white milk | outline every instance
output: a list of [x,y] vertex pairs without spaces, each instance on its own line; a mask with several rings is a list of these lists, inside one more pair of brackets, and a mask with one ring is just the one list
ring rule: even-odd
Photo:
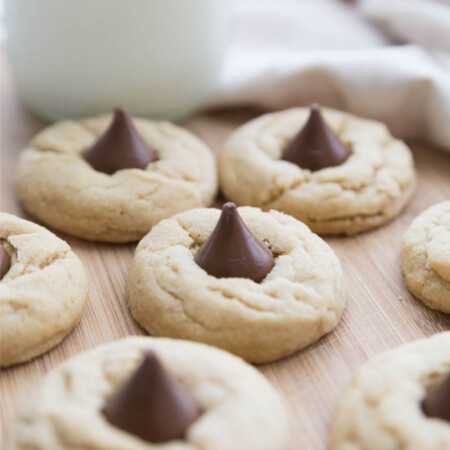
[[52,120],[90,115],[110,111],[114,106],[122,105],[135,115],[170,118],[183,116],[197,107],[215,87],[225,54],[229,29],[230,8],[228,0],[6,0],[6,10],[8,49],[18,88],[25,103],[38,114]]

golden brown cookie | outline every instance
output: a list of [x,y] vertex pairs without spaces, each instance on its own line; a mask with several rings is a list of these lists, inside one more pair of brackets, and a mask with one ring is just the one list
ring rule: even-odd
[[79,323],[88,292],[88,281],[83,266],[68,244],[41,226],[7,213],[0,213],[0,232],[1,242],[10,259],[10,268],[0,281],[0,322],[1,366],[7,366],[25,361],[46,352],[61,342],[64,337]]
[[232,352],[251,362],[264,363],[288,355],[314,342],[335,328],[341,317],[346,303],[346,287],[340,263],[331,248],[303,224],[290,216],[275,211],[263,212],[259,208],[244,207],[237,209],[246,225],[254,235],[268,247],[275,257],[275,265],[261,282],[239,277],[220,278],[210,275],[193,260],[198,249],[209,238],[222,212],[216,209],[195,209],[177,215],[158,224],[138,245],[127,282],[127,294],[129,306],[134,317],[151,335],[186,339],[208,343]]
[[358,370],[346,388],[336,410],[332,424],[331,450],[373,450],[377,449],[390,450],[450,450],[450,422],[439,418],[426,416],[422,407],[422,403],[427,394],[427,388],[447,374],[450,369],[450,331],[395,348],[372,359]]
[[[287,450],[289,442],[289,427],[286,412],[276,392],[258,371],[238,358],[223,351],[205,345],[182,341],[144,337],[133,337],[102,346],[68,360],[48,375],[25,401],[11,426],[8,438],[8,450],[23,450],[27,449],[44,450],[94,449],[101,450],[119,449],[136,450],[156,449],[175,450]],[[111,424],[102,412],[109,399],[123,384],[139,364],[144,353],[149,350],[154,351],[168,372],[177,379],[199,406],[201,414],[188,428],[183,439],[175,439],[160,443],[150,443]]]
[[312,231],[321,234],[353,234],[379,226],[397,216],[412,196],[416,183],[416,177],[411,152],[404,142],[393,138],[384,124],[327,108],[322,109],[324,119],[331,129],[350,150],[350,156],[338,165],[313,171],[302,168],[292,162],[282,159],[285,150],[308,120],[309,108],[294,108],[288,110],[264,115],[249,122],[235,131],[226,143],[219,157],[220,187],[226,198],[240,205],[249,205],[268,210],[275,209],[291,215],[307,224]]
[[61,122],[47,128],[35,137],[21,156],[18,164],[17,187],[19,198],[27,210],[48,225],[72,235],[91,240],[111,242],[125,242],[138,240],[148,232],[150,228],[161,220],[188,209],[208,205],[216,193],[216,171],[214,157],[204,143],[187,131],[167,122],[155,122],[143,119],[134,119],[133,123],[141,139],[154,151],[156,160],[148,164],[146,168],[129,168],[109,174],[94,169],[84,156],[111,125],[111,116],[101,116],[78,121]]
[[411,224],[404,237],[401,256],[403,272],[407,285],[412,294],[424,302],[428,307],[450,314],[450,201],[445,201],[429,208],[418,216]]

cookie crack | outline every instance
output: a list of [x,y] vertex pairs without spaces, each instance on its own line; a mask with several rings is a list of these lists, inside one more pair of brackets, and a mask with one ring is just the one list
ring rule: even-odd
[[[210,292],[219,294],[225,298],[231,301],[235,301],[237,302],[246,308],[253,311],[270,314],[276,314],[272,311],[270,311],[259,307],[255,305],[251,305],[246,302],[243,298],[239,298],[219,288],[211,287],[207,287],[207,290]],[[261,295],[265,295],[265,293],[260,293]]]
[[[370,179],[366,181],[361,185],[357,187],[347,187],[338,179],[332,180],[328,180],[324,183],[317,183],[320,184],[327,184],[334,183],[338,185],[343,192],[350,192],[358,194],[372,184],[377,177],[379,173],[386,165],[386,156],[384,153],[384,160],[373,168],[374,172]],[[310,176],[305,179],[297,179],[290,185],[286,187],[280,187],[277,192],[270,197],[259,204],[263,208],[267,208],[272,203],[277,201],[288,192],[292,191],[304,184],[314,181]],[[410,183],[404,186],[396,180],[394,180],[401,192],[405,192],[407,189]],[[381,148],[385,150],[391,143],[393,141],[387,139],[380,143]],[[339,197],[340,193],[338,194],[331,195],[327,198]]]
[[181,297],[180,297],[174,292],[162,286],[162,285],[155,275],[154,279],[156,284],[160,290],[166,293],[175,301],[180,304],[182,310],[185,317],[202,328],[211,331],[217,331],[221,328],[216,328],[209,326],[187,311],[185,303]]
[[[14,260],[15,260],[10,269],[11,275],[4,280],[7,282],[12,281],[23,276],[42,270],[58,261],[66,258],[71,251],[71,248],[67,249],[53,253],[49,255],[42,261],[38,264],[27,263],[27,264],[22,262],[23,266],[22,272],[15,273],[11,272],[13,267],[18,263],[18,248],[8,241],[9,246],[13,249]],[[34,234],[32,233],[22,233],[25,234]]]
[[[192,242],[190,244],[187,248],[192,251],[195,247],[199,247],[200,244],[199,243],[195,237],[192,234],[189,228],[183,224],[177,219],[177,222],[181,229],[188,235]],[[181,245],[176,243],[173,246]],[[183,245],[183,247],[185,247],[186,248],[187,247]]]
[[[300,187],[301,185],[310,183],[315,180],[311,178],[304,179],[299,179],[294,181],[291,185],[286,187],[282,187],[273,195],[268,199],[260,203],[261,208],[266,208],[269,204],[278,200],[284,195],[288,192],[292,191]],[[381,165],[374,167],[374,173],[370,180],[357,187],[347,187],[340,183],[338,179],[334,180],[328,180],[322,184],[322,182],[316,183],[320,185],[325,184],[335,184],[340,187],[341,191],[346,192],[359,193],[371,185],[376,178],[379,172],[383,168],[383,164],[379,164]],[[339,197],[342,193],[333,193],[327,197],[327,200],[335,197]],[[402,192],[407,188],[401,186],[397,182],[397,184]]]
[[[431,227],[426,227],[426,233],[424,249],[426,265],[426,269],[431,272],[434,277],[438,279],[439,282],[445,286],[450,290],[450,282],[444,278],[430,266],[428,262],[429,256],[428,250],[428,246],[432,239],[431,236]],[[423,290],[427,284],[431,284],[432,280],[425,277],[422,281],[420,288],[420,292],[423,296]],[[442,218],[440,217],[436,217],[436,221]]]
[[293,182],[290,186],[286,187],[280,187],[276,193],[275,193],[267,199],[260,203],[259,206],[262,208],[266,208],[269,204],[274,202],[281,198],[285,193],[293,190],[297,188],[306,182],[310,181],[311,180],[306,180],[298,179]]
[[383,217],[384,213],[382,212],[378,212],[380,213],[368,214],[361,214],[349,216],[336,216],[331,218],[323,219],[316,219],[309,216],[307,218],[308,221],[312,223],[326,223],[343,220],[347,220],[354,221],[360,219],[372,218],[377,217]]
[[[170,176],[159,169],[158,162],[166,160],[170,160],[170,158],[162,158],[158,151],[158,158],[155,162],[155,164],[151,164],[142,172],[154,173],[161,177],[166,181],[180,181],[191,185],[202,184],[202,178],[197,179],[187,174],[180,173],[177,177]],[[53,147],[49,145],[36,145],[33,140],[29,149],[38,151],[40,153],[49,153],[60,156],[70,156],[85,161],[88,166],[91,167],[85,160],[83,155],[88,150],[89,146],[84,147],[73,153],[68,153],[62,150],[57,147]],[[72,121],[82,128],[86,132],[95,140],[99,137],[98,133],[93,131],[84,121]],[[157,131],[162,134],[167,138],[173,139],[173,134],[169,132],[165,129],[160,127]],[[119,184],[108,186],[102,186],[102,188],[107,189],[114,188],[120,186],[120,182]],[[114,180],[114,176],[121,171],[117,171],[109,176],[109,180]],[[77,193],[82,192],[84,188],[73,190]]]

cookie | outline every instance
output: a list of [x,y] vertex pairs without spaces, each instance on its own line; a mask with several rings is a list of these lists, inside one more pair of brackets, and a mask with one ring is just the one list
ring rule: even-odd
[[401,255],[401,261],[403,272],[408,288],[414,296],[421,300],[429,307],[450,314],[450,201],[445,201],[431,207],[418,216],[411,224],[404,237]]
[[399,449],[410,450],[450,450],[450,423],[443,418],[431,417],[424,412],[423,403],[428,397],[427,389],[436,382],[440,383],[450,370],[450,332],[446,332],[396,348],[374,358],[359,369],[347,387],[336,410],[332,424],[331,441],[331,450],[347,450],[351,449],[366,450],[372,449],[395,450]]
[[[225,211],[214,209],[197,209],[188,211],[161,222],[138,244],[130,270],[126,288],[128,304],[134,317],[151,335],[185,339],[203,342],[222,348],[255,363],[269,362],[290,354],[316,341],[335,327],[341,318],[346,302],[346,287],[340,262],[330,247],[303,224],[290,216],[275,211],[263,212],[259,208],[243,207],[238,209],[239,214],[249,231],[270,250],[274,258],[273,265],[261,255],[257,256],[256,263],[262,262],[267,274],[256,273],[258,282],[251,278],[252,272],[240,277],[236,272],[212,274],[212,264],[197,256],[198,250],[211,241],[221,224]],[[236,252],[225,248],[222,254],[244,270],[251,262],[248,252],[244,252],[244,264],[236,258]],[[228,247],[235,246],[230,237]],[[238,239],[242,248],[244,239]],[[237,225],[230,220],[233,229]]]
[[[19,159],[17,175],[17,189],[20,200],[30,213],[52,227],[78,237],[90,240],[110,242],[126,242],[140,240],[158,221],[188,209],[208,205],[215,195],[217,182],[215,163],[212,153],[202,142],[187,131],[167,122],[155,122],[143,119],[130,120],[123,109],[117,109],[113,121],[111,115],[82,120],[57,123],[44,130],[34,138]],[[146,158],[145,151],[151,151],[152,155]]]
[[[0,332],[1,366],[8,366],[26,361],[47,351],[59,344],[63,339],[79,322],[88,293],[88,282],[83,266],[68,244],[41,226],[7,213],[0,213],[0,226],[1,247],[6,251],[9,267],[0,282]],[[2,267],[5,260],[2,255]]]
[[259,207],[265,210],[275,209],[291,215],[307,224],[312,231],[321,234],[353,234],[379,226],[397,216],[412,196],[416,183],[416,179],[411,151],[403,142],[392,137],[384,124],[359,118],[346,113],[324,108],[320,117],[317,107],[313,107],[311,114],[307,108],[296,108],[264,115],[249,122],[235,131],[226,143],[219,157],[219,173],[221,189],[226,198],[239,204]]
[[[32,449],[123,449],[138,450],[163,448],[167,450],[199,449],[210,450],[280,450],[288,448],[289,432],[287,416],[282,403],[272,387],[258,371],[232,355],[205,345],[182,341],[144,337],[133,337],[102,346],[68,360],[48,375],[23,404],[11,426],[8,438],[8,450]],[[124,390],[140,368],[142,377],[142,359],[149,350],[155,353],[166,371],[194,401],[198,407],[199,414],[187,428],[183,437],[163,442],[151,443],[111,423],[111,401],[120,393],[130,399],[129,389],[124,395]],[[151,389],[156,377],[155,372],[147,372],[147,387],[144,382],[140,388],[142,397],[146,399],[146,388]],[[157,417],[146,417],[150,427]],[[161,403],[160,415],[168,414]],[[167,384],[162,382],[160,390],[166,390]],[[129,406],[129,414],[134,414],[133,406]],[[162,420],[161,427],[166,427],[166,423]]]

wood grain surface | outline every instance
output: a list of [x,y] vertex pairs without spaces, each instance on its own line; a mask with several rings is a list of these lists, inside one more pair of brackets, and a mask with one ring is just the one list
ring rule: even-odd
[[[450,328],[450,316],[435,312],[427,308],[408,293],[402,278],[399,257],[402,235],[413,218],[430,205],[450,198],[450,155],[423,145],[412,145],[420,183],[412,201],[401,216],[383,228],[353,237],[326,238],[341,260],[349,287],[347,308],[342,320],[334,331],[309,348],[277,362],[258,367],[285,399],[292,423],[292,449],[327,449],[329,424],[339,395],[345,383],[356,369],[368,359],[388,349]],[[3,438],[18,405],[32,388],[53,368],[71,356],[104,343],[116,340],[125,336],[146,334],[133,319],[126,305],[124,286],[135,245],[110,245],[87,242],[56,232],[57,235],[67,240],[84,264],[89,275],[90,292],[84,315],[79,325],[62,343],[50,352],[27,363],[1,371],[1,415]],[[30,219],[16,199],[14,187],[14,172],[18,155],[33,135],[46,125],[27,113],[19,101],[12,82],[8,67],[3,57],[1,92],[1,210]],[[256,115],[254,110],[209,113],[196,116],[181,124],[203,139],[217,153],[225,139],[236,126]]]

